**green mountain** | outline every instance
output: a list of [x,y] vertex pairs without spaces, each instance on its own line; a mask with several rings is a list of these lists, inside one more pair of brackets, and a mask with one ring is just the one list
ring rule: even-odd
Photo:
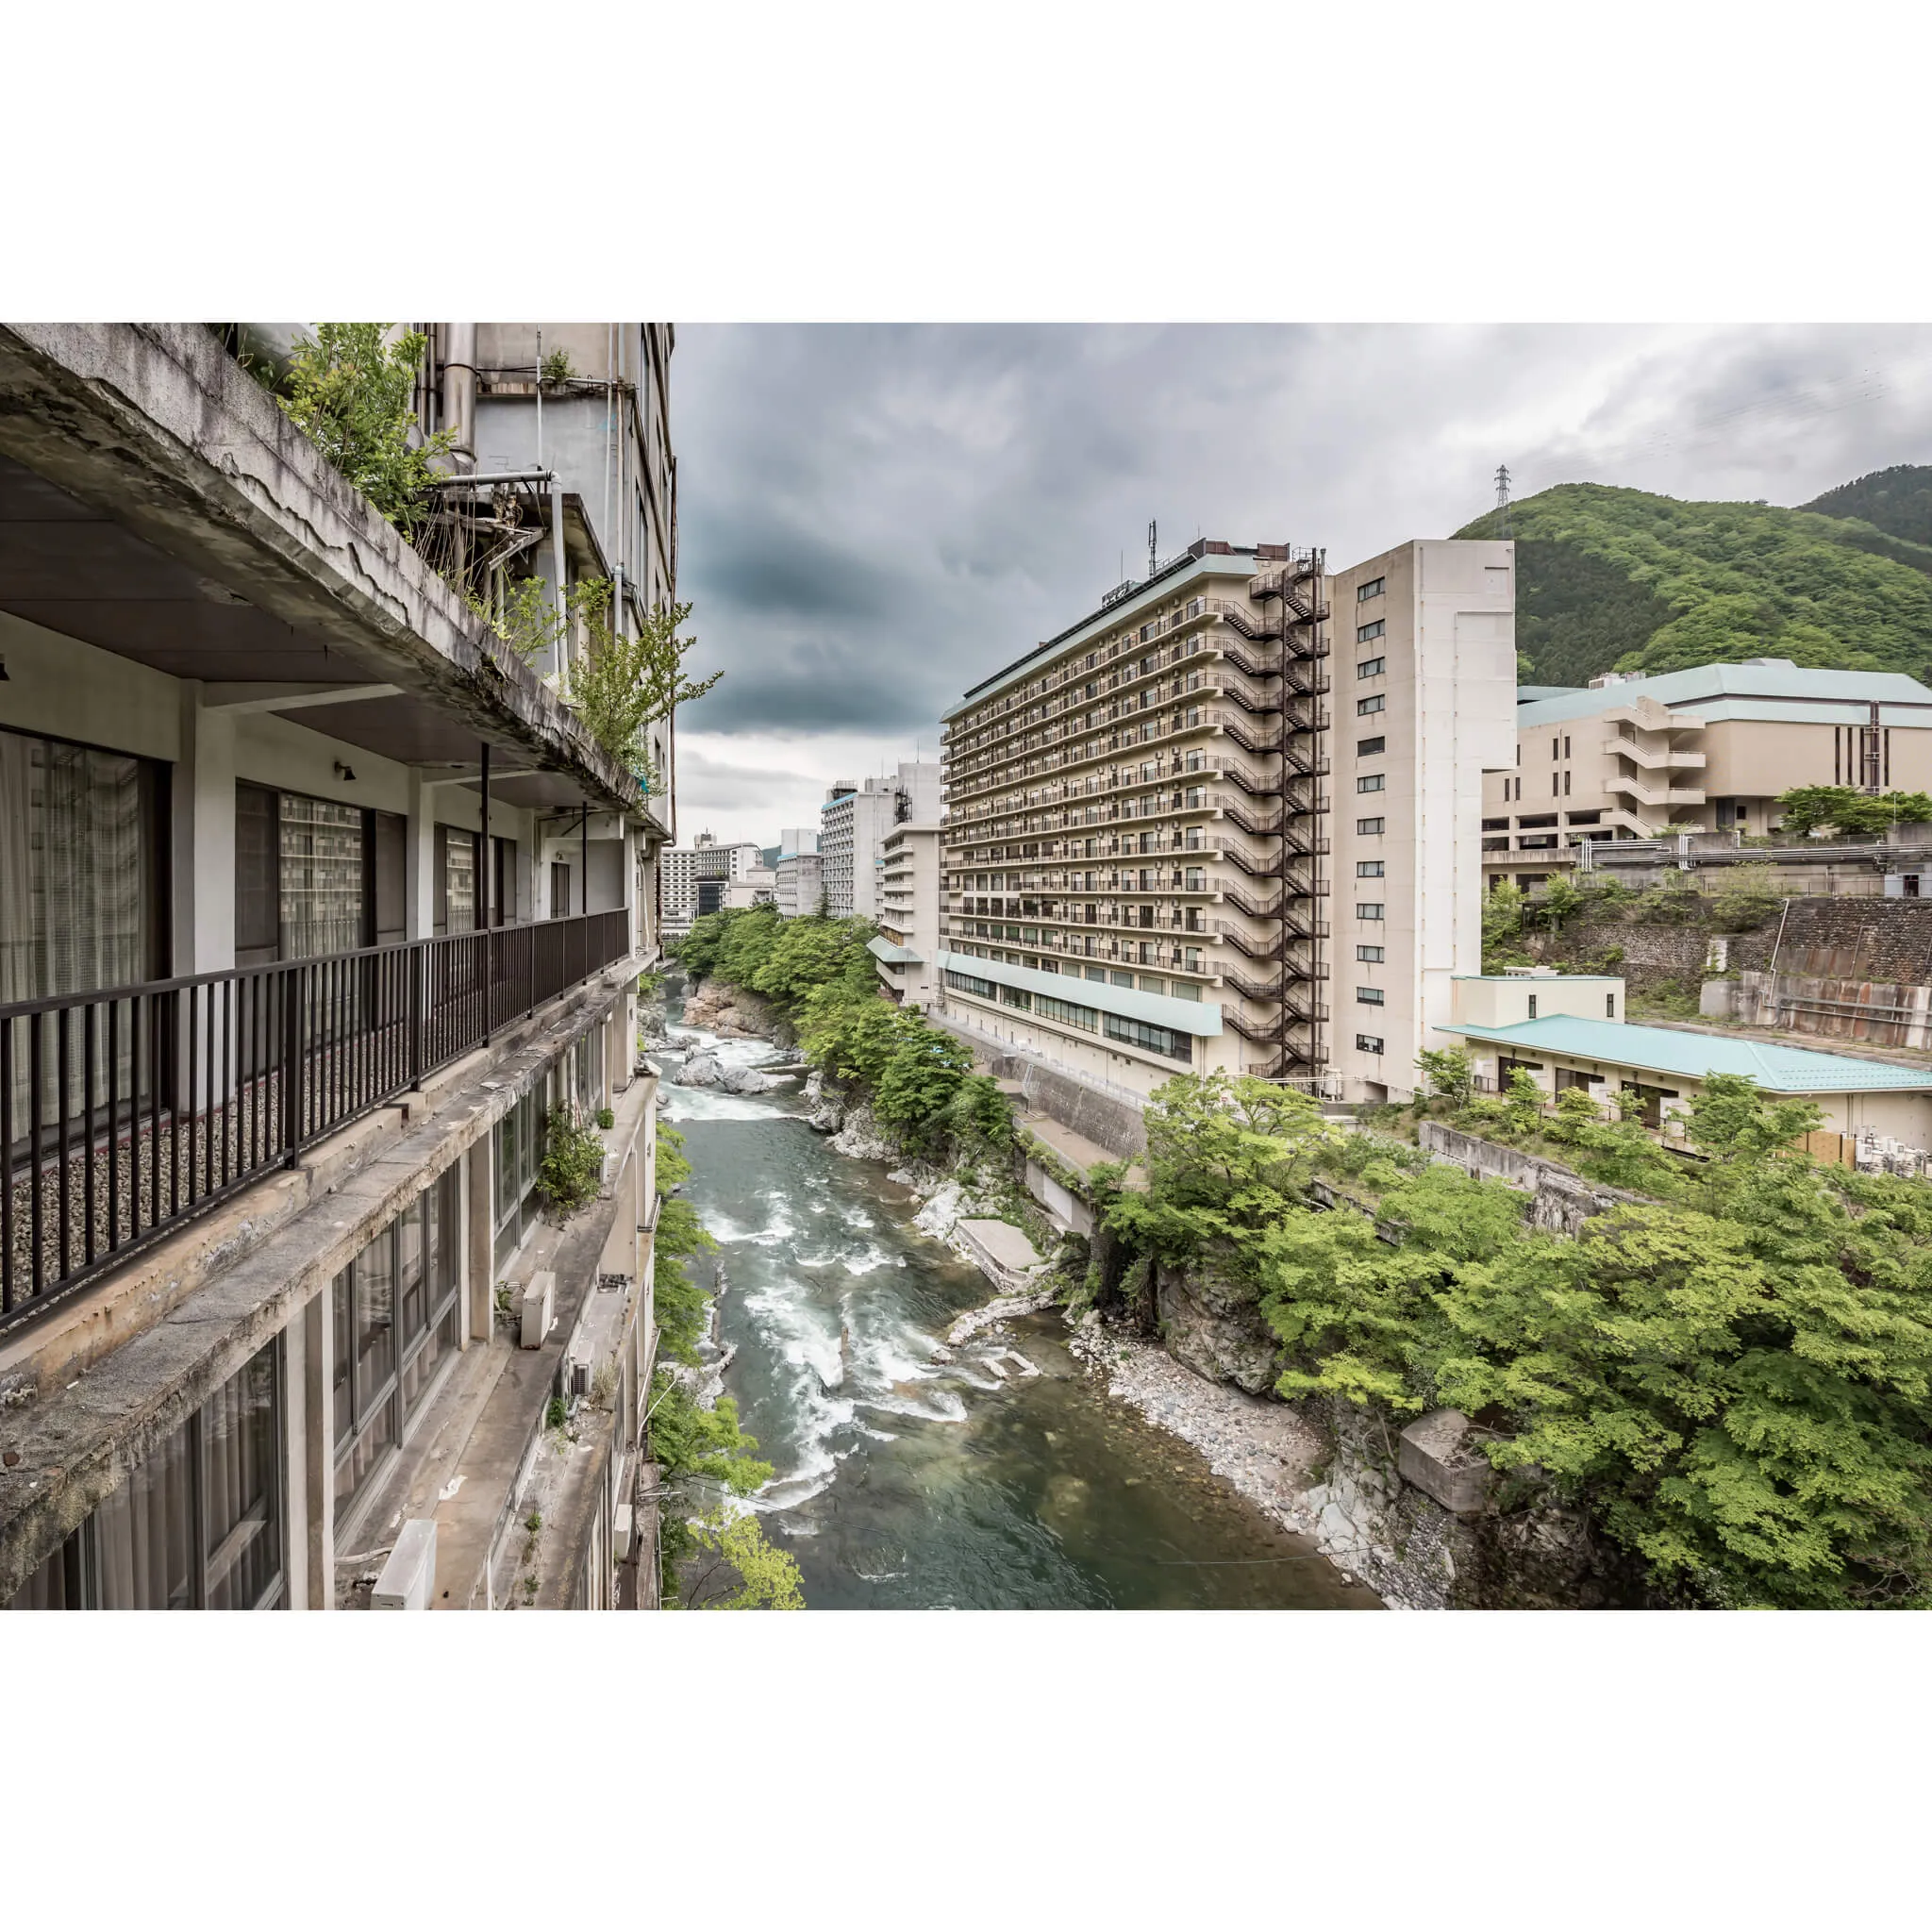
[[1859,520],[1892,537],[1919,546],[1932,546],[1932,466],[1902,464],[1865,475],[1824,493],[1800,508],[1809,512]]
[[[1507,511],[1518,548],[1518,640],[1525,682],[1566,685],[1610,669],[1658,672],[1771,655],[1807,665],[1932,675],[1932,550],[1857,520],[1759,504],[1687,502],[1634,490],[1570,483],[1520,501]],[[1464,539],[1500,536],[1503,512],[1491,511],[1455,533]]]

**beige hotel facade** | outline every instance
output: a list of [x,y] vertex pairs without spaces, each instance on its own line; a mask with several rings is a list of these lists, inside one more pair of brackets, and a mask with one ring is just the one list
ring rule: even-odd
[[941,979],[946,1017],[973,1035],[1035,1055],[1087,1081],[1141,1099],[1177,1071],[1250,1073],[1353,1101],[1412,1091],[1416,1053],[1448,1009],[1450,977],[1479,965],[1481,774],[1514,759],[1513,554],[1508,542],[1411,541],[1336,575],[1319,551],[1202,541],[966,693],[943,720],[947,800]]

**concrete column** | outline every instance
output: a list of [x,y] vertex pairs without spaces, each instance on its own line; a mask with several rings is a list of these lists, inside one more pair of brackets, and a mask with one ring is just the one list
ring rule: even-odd
[[408,774],[408,829],[406,836],[406,934],[410,941],[430,937],[434,930],[434,792],[425,783],[421,771],[412,768]]
[[491,1171],[495,1134],[487,1130],[463,1157],[465,1177],[463,1186],[471,1340],[487,1341],[491,1339],[493,1321],[493,1270],[491,1215]]
[[[455,1165],[457,1187],[457,1229],[455,1233],[458,1277],[458,1307],[465,1309],[469,1307],[475,1273],[468,1231],[470,1225],[469,1204],[470,1174],[468,1158],[459,1157]],[[466,1319],[459,1324],[458,1341],[458,1352],[466,1350],[475,1339],[470,1332],[471,1323]]]
[[333,1483],[334,1327],[331,1289],[309,1300],[300,1320],[303,1336],[304,1435],[308,1607],[315,1610],[334,1607],[335,1527]]
[[226,970],[235,964],[234,878],[235,846],[235,723],[231,714],[202,709],[200,681],[184,679],[180,687],[180,757],[175,766],[172,798],[172,958],[175,975]]
[[283,1332],[283,1454],[285,1472],[285,1599],[291,1609],[309,1609],[309,1510],[308,1418],[308,1407],[307,1322],[300,1313],[291,1319]]

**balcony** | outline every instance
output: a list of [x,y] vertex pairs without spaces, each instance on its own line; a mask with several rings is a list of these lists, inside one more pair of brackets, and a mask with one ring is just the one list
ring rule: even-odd
[[319,958],[0,1006],[0,1147],[7,1151],[7,1184],[0,1191],[0,1332],[31,1319],[73,1290],[375,1108],[398,1099],[516,1020],[630,956],[629,911],[622,908],[520,926],[504,926]]

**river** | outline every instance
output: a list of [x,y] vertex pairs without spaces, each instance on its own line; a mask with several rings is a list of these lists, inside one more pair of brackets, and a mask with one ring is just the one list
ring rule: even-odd
[[[737,1349],[724,1381],[775,1477],[754,1500],[771,1538],[798,1560],[807,1605],[815,1608],[1374,1607],[1377,1602],[1212,1474],[1198,1453],[1103,1394],[1067,1350],[1064,1326],[1052,1311],[1017,1324],[1011,1343],[985,1334],[939,1363],[931,1356],[955,1316],[991,1298],[987,1280],[909,1225],[920,1202],[878,1162],[847,1158],[806,1124],[797,1080],[763,1096],[664,1085],[664,1117],[684,1134],[694,1173],[685,1193],[720,1247],[691,1263],[701,1280],[722,1264],[721,1341]],[[760,1041],[724,1041],[683,1025],[673,1003],[670,1051],[652,1056],[668,1074],[691,1045],[715,1044],[722,1059],[761,1067],[793,1058]],[[1009,1345],[1024,1360],[987,1358]]]

